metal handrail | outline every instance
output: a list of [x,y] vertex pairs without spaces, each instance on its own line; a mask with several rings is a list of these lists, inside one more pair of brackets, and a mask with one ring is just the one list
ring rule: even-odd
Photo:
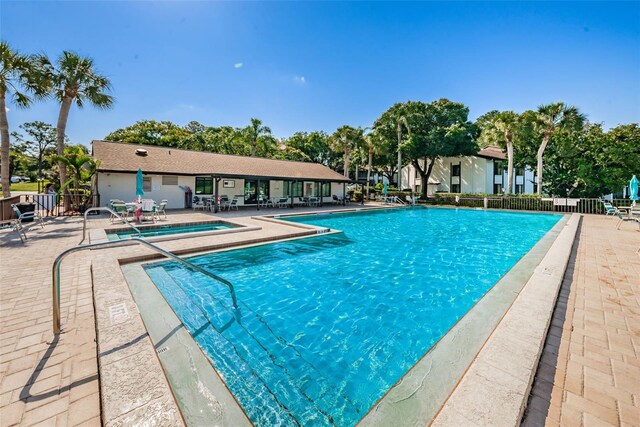
[[132,238],[125,240],[113,241],[90,244],[72,247],[60,253],[53,263],[52,271],[53,315],[53,331],[55,335],[61,333],[60,322],[60,265],[62,261],[68,254],[79,251],[89,249],[123,246],[129,246],[135,244],[142,244],[155,251],[211,278],[225,285],[229,288],[234,308],[238,308],[236,296],[234,287],[232,283],[221,277],[183,259],[174,254],[140,238]]
[[79,244],[80,245],[85,241],[86,237],[86,226],[88,217],[87,216],[89,212],[94,211],[107,211],[114,215],[117,218],[125,223],[134,229],[138,233],[138,237],[142,236],[141,235],[141,231],[135,226],[122,217],[116,212],[110,208],[106,207],[93,207],[86,210],[84,214],[83,229],[83,237]]

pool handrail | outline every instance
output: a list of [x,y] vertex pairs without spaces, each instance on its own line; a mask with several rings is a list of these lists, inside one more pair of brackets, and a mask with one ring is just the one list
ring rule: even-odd
[[138,233],[138,237],[141,237],[141,232],[136,226],[132,224],[126,219],[122,217],[115,211],[108,207],[91,207],[84,212],[83,231],[83,236],[82,240],[77,244],[80,245],[86,240],[86,226],[88,217],[87,216],[89,212],[94,211],[108,211],[117,218],[125,223],[132,228]]
[[238,308],[235,290],[233,284],[227,280],[223,278],[181,258],[176,255],[140,238],[135,237],[125,240],[102,242],[84,245],[79,245],[68,249],[59,254],[54,261],[52,269],[53,320],[53,331],[55,336],[61,332],[60,321],[60,266],[63,259],[71,253],[83,250],[122,246],[130,246],[136,244],[141,244],[196,271],[208,276],[225,285],[229,288],[234,308]]

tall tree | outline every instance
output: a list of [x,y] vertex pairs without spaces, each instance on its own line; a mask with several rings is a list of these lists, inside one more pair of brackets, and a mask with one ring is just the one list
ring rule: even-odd
[[263,125],[261,120],[255,118],[251,118],[251,124],[245,130],[247,135],[251,141],[252,147],[251,156],[255,157],[257,152],[258,144],[259,140],[264,142],[267,139],[271,137],[271,131],[269,127]]
[[542,128],[542,139],[537,152],[537,177],[538,181],[537,190],[538,195],[542,194],[543,180],[543,156],[550,139],[553,133],[556,129],[567,130],[573,130],[581,128],[587,118],[578,111],[576,107],[567,105],[561,102],[539,106],[537,110],[538,115]]
[[0,45],[0,136],[1,140],[0,149],[0,165],[3,197],[10,197],[10,152],[11,148],[9,127],[7,114],[6,99],[8,95],[16,106],[23,108],[29,107],[31,100],[29,94],[33,94],[37,98],[44,97],[48,90],[47,81],[42,76],[39,65],[42,61],[42,56],[31,56],[22,54],[12,49],[7,42],[1,40]]
[[52,125],[39,121],[23,123],[20,127],[28,136],[26,138],[17,132],[13,132],[12,135],[22,146],[22,151],[27,154],[37,159],[37,178],[42,177],[44,157],[49,148],[55,145],[56,141],[56,130]]
[[478,133],[475,125],[467,120],[469,109],[463,104],[441,99],[419,107],[420,114],[415,114],[407,119],[411,132],[402,148],[421,177],[421,198],[427,198],[428,181],[435,163],[440,157],[451,157],[476,154],[478,149],[476,139]]
[[514,139],[519,129],[518,114],[512,111],[506,111],[500,112],[494,110],[478,118],[476,122],[480,129],[479,141],[483,146],[494,145],[506,149],[508,164],[506,194],[512,194],[514,161]]
[[336,130],[331,137],[331,146],[335,151],[343,153],[344,165],[344,176],[349,178],[349,170],[352,151],[364,142],[363,130],[359,128],[355,128],[345,125]]
[[124,128],[118,129],[105,136],[105,140],[140,144],[165,146],[177,148],[186,148],[184,143],[188,139],[190,135],[189,131],[169,121],[142,120]]
[[[110,109],[115,99],[107,93],[112,88],[108,78],[99,74],[94,65],[93,59],[89,57],[82,57],[75,52],[63,51],[62,55],[57,59],[55,66],[51,66],[50,76],[53,87],[53,95],[60,104],[60,109],[56,127],[57,131],[56,145],[58,157],[64,155],[66,127],[71,107],[74,103],[81,109],[87,103],[99,109]],[[66,166],[64,162],[58,161],[61,185],[66,182]]]

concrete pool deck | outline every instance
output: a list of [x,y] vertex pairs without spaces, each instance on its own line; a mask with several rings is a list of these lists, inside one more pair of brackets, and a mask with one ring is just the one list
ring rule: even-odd
[[[74,254],[62,265],[62,318],[64,332],[56,342],[51,332],[51,266],[56,254],[80,242],[82,222],[77,218],[53,218],[44,230],[34,229],[28,233],[29,240],[23,246],[15,233],[2,232],[0,238],[0,425],[98,425],[101,417],[106,424],[118,424],[105,418],[100,402],[94,308],[92,294],[91,269],[109,250]],[[615,425],[639,425],[638,356],[640,349],[640,320],[639,297],[640,257],[634,253],[640,243],[637,227],[625,224],[616,232],[614,219],[600,216],[585,215],[567,272],[555,313],[565,312],[554,317],[524,420],[537,426],[531,417],[544,416],[550,426],[561,420],[567,425],[589,425],[598,421]],[[212,219],[214,215],[181,211],[169,214],[172,221]],[[222,213],[219,218],[247,221],[256,211]],[[108,225],[107,220],[91,219],[89,226],[93,230]],[[172,241],[161,244],[168,250],[175,250],[187,242]],[[148,254],[142,247],[125,249],[133,257]],[[553,376],[549,376],[549,367],[554,368]]]

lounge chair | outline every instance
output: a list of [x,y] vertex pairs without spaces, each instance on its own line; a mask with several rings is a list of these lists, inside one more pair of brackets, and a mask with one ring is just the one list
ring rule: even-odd
[[630,215],[626,217],[618,210],[616,210],[616,214],[615,214],[618,218],[617,224],[616,225],[616,229],[619,230],[622,223],[625,222],[634,222],[638,224],[640,230],[640,218],[637,218]]
[[13,219],[11,220],[6,220],[0,221],[0,230],[3,230],[10,229],[17,232],[20,238],[22,243],[27,239],[26,233],[24,228],[19,228],[19,224],[17,219]]
[[618,209],[616,208],[610,203],[602,201],[604,207],[606,212],[605,214],[608,215],[616,215],[616,212],[618,212]]
[[[17,234],[23,233],[22,234],[26,240],[26,230],[34,226],[39,224],[43,229],[45,225],[43,218],[39,213],[35,211],[31,212],[26,212],[22,213],[18,208],[16,204],[12,204],[11,206],[16,216],[16,218],[12,224],[13,229],[19,233]],[[24,243],[24,241],[21,235],[21,239]],[[25,223],[28,225],[25,228]]]

